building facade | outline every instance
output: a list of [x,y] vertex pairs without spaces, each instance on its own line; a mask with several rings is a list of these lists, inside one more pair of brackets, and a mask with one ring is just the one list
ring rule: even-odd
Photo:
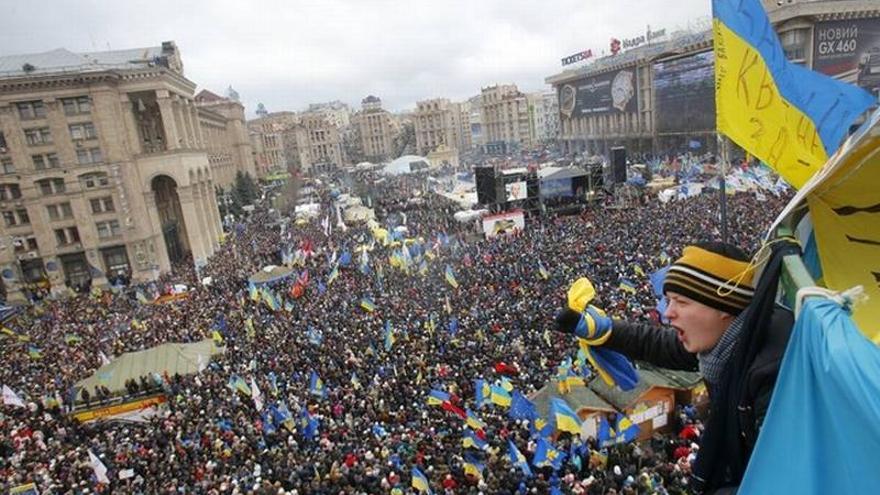
[[546,143],[550,143],[555,142],[558,136],[559,128],[559,113],[558,100],[555,93],[540,93],[534,100],[534,115],[536,131],[536,138],[539,142]]
[[294,112],[285,111],[281,112],[267,113],[259,118],[248,121],[248,129],[254,157],[254,161],[257,177],[262,179],[274,172],[282,171],[288,168],[288,157],[285,153],[285,146],[283,134],[286,130],[296,125],[299,116]]
[[371,95],[362,100],[362,110],[352,117],[352,123],[355,128],[361,152],[366,160],[374,162],[380,162],[394,158],[393,141],[399,130],[396,120],[392,114],[382,108],[381,100],[377,97]]
[[302,173],[309,175],[314,175],[335,170],[343,167],[346,159],[343,148],[342,131],[336,124],[334,120],[329,120],[324,112],[308,112],[301,115],[298,124],[286,131],[285,135],[286,142],[290,143],[290,148],[295,155],[295,162]]
[[235,100],[217,95],[207,90],[203,90],[194,97],[199,113],[203,136],[213,174],[215,185],[227,189],[234,183],[236,174],[240,171],[256,177],[256,173],[249,134],[246,126],[244,105]]
[[125,274],[137,281],[153,280],[177,262],[193,262],[200,267],[217,248],[222,231],[214,190],[215,182],[198,107],[194,99],[195,84],[185,78],[179,52],[174,42],[165,42],[159,47],[79,54],[62,49],[36,54],[0,57],[0,162],[3,168],[0,180],[0,207],[5,221],[0,226],[0,272],[8,303],[24,300],[26,291],[49,287],[53,290],[107,283],[108,277]]
[[424,156],[443,144],[448,149],[457,152],[470,148],[471,142],[469,118],[467,112],[467,107],[459,103],[453,103],[445,98],[438,98],[418,102],[413,118],[416,143],[416,152]]
[[[650,43],[598,59],[588,65],[566,70],[544,80],[555,88],[559,109],[559,143],[563,151],[607,156],[612,147],[623,146],[631,153],[716,152],[717,136],[715,129],[714,58],[711,29],[705,28],[658,37]],[[860,86],[876,95],[880,93],[880,4],[870,0],[764,0],[764,5],[789,60],[825,74]]]
[[536,140],[536,132],[534,114],[535,98],[520,92],[515,84],[498,84],[481,89],[481,108],[482,132],[486,152],[490,154],[505,154],[532,147]]

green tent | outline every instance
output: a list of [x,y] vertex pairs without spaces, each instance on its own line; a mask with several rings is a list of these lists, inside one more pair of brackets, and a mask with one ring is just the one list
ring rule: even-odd
[[171,376],[175,374],[185,375],[192,374],[202,371],[208,364],[212,356],[223,353],[226,348],[217,346],[210,338],[198,342],[186,344],[174,343],[163,344],[147,350],[125,353],[117,357],[107,364],[101,367],[91,376],[77,383],[77,393],[83,389],[87,389],[91,394],[97,385],[105,386],[113,393],[125,390],[125,382],[130,379],[139,380],[141,376],[149,376],[153,373]]

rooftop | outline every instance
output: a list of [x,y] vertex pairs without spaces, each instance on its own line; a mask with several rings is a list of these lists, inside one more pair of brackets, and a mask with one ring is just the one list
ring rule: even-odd
[[75,53],[63,48],[40,53],[0,56],[0,77],[16,77],[76,72],[97,72],[109,70],[132,70],[159,65],[167,67],[167,58],[168,52],[163,50],[162,46],[97,52]]

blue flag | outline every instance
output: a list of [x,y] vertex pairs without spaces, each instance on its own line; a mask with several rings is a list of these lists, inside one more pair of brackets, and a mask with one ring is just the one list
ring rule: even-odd
[[810,299],[805,303],[793,329],[782,363],[766,418],[738,493],[876,493],[880,483],[880,471],[876,461],[880,443],[880,348],[867,339],[855,325],[846,310],[830,300]]

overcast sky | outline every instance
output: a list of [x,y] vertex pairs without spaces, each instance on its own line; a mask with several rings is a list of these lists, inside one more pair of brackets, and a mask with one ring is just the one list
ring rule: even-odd
[[77,52],[157,46],[164,40],[175,40],[181,51],[187,77],[202,87],[223,95],[230,84],[239,92],[250,117],[260,101],[271,111],[299,110],[311,103],[339,99],[359,109],[361,99],[370,93],[380,97],[388,110],[413,109],[416,101],[434,97],[462,100],[479,93],[481,86],[513,82],[525,91],[545,90],[544,78],[560,71],[562,57],[587,49],[602,54],[612,36],[622,39],[642,35],[649,24],[652,30],[684,28],[710,15],[710,0],[616,0],[472,1],[292,0],[285,1],[95,0],[61,1],[0,0],[0,55],[40,52],[62,47]]

